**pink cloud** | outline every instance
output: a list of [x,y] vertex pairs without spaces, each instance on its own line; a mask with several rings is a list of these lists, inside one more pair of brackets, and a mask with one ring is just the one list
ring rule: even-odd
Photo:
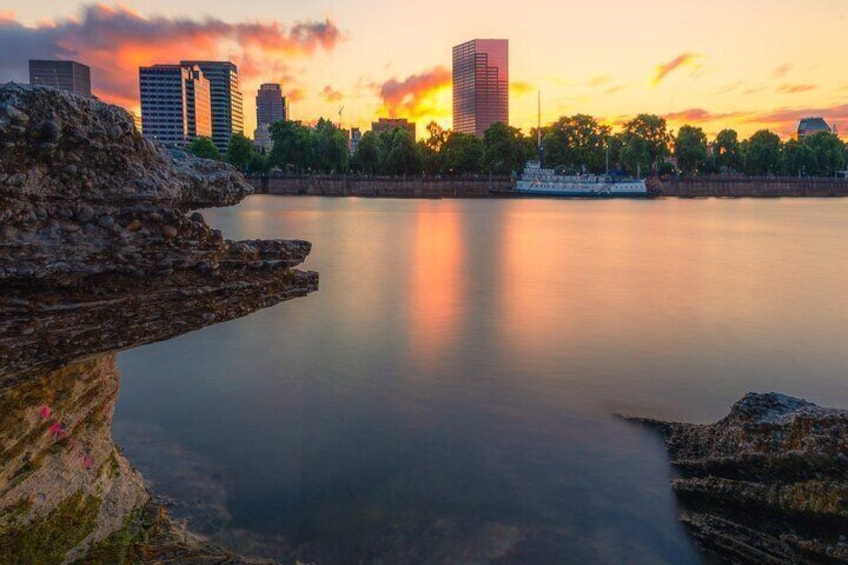
[[97,95],[107,101],[132,107],[138,103],[138,67],[159,63],[177,62],[182,59],[229,59],[240,67],[240,78],[244,81],[258,80],[272,72],[284,71],[286,67],[279,62],[281,55],[291,58],[310,56],[319,50],[332,51],[342,39],[340,30],[332,20],[297,22],[289,26],[276,22],[261,22],[231,23],[213,18],[199,20],[156,16],[147,18],[123,6],[112,7],[102,4],[89,4],[82,8],[80,16],[29,26],[7,20],[0,20],[0,73],[20,81],[27,80],[26,58],[61,58],[77,60],[92,67],[92,85]]
[[688,53],[684,53],[679,55],[670,61],[659,65],[655,69],[654,77],[652,80],[652,86],[656,86],[670,73],[683,66],[693,64],[694,62],[699,56],[695,54]]
[[807,92],[815,89],[818,87],[816,85],[804,84],[785,84],[778,87],[778,93],[787,93],[789,94]]

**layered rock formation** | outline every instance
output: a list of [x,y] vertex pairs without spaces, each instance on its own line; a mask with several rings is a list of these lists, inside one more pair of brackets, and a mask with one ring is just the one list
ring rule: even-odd
[[848,563],[848,411],[820,407],[806,401],[775,393],[763,394],[750,393],[734,405],[727,417],[712,425],[699,425],[639,419],[657,429],[664,435],[672,464],[681,476],[671,483],[683,508],[681,519],[693,536],[707,552],[728,563]]
[[138,557],[159,562],[236,562],[230,554],[203,544],[163,519],[141,520],[160,513],[143,507],[148,498],[139,477],[112,444],[109,427],[118,385],[114,351],[168,338],[317,290],[318,274],[292,269],[307,257],[311,244],[303,241],[230,241],[207,225],[197,208],[233,205],[252,190],[232,167],[167,149],[139,136],[128,113],[119,108],[45,87],[8,84],[0,87],[0,420],[0,562],[70,562],[93,551],[111,563],[117,549],[134,547]]

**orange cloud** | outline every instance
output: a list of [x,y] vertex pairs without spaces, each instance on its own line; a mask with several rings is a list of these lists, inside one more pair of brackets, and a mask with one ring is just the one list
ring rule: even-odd
[[382,105],[382,112],[387,114],[391,117],[403,117],[414,120],[424,116],[431,116],[444,113],[448,110],[442,107],[435,99],[438,92],[451,86],[452,82],[451,72],[445,67],[440,66],[418,74],[413,74],[402,80],[393,78],[379,85],[374,85],[378,90]]
[[[144,17],[121,5],[92,4],[83,7],[80,16],[28,27],[16,22],[0,22],[0,73],[24,81],[28,71],[20,65],[28,58],[72,58],[92,67],[92,85],[97,95],[109,102],[136,109],[138,102],[138,67],[159,63],[177,62],[182,59],[213,59],[232,60],[239,68],[242,82],[251,82],[273,75],[285,74],[287,66],[279,61],[284,53],[288,58],[308,56],[319,50],[332,50],[341,40],[341,33],[332,20],[299,22],[288,27],[278,22],[256,23],[231,23],[212,18],[199,21],[184,18]],[[23,51],[28,57],[19,56]]]
[[329,85],[324,87],[320,93],[325,100],[330,103],[340,102],[344,97],[343,93],[334,89]]
[[772,75],[775,79],[783,78],[792,68],[791,64],[786,63],[779,66],[775,69]]
[[521,81],[515,81],[511,82],[509,87],[511,95],[520,96],[531,92],[535,90],[534,86],[527,82]]
[[785,84],[778,87],[777,91],[780,93],[790,93],[788,94],[807,92],[816,89],[817,87],[816,85],[804,84]]
[[302,89],[294,88],[286,91],[287,102],[297,102],[305,99],[305,93]]
[[669,74],[679,68],[686,65],[691,65],[700,56],[689,53],[683,53],[666,63],[658,65],[655,69],[655,73],[651,83],[653,87],[656,86]]
[[612,82],[614,80],[608,75],[601,75],[592,78],[588,81],[588,85],[592,87],[598,87],[606,85]]

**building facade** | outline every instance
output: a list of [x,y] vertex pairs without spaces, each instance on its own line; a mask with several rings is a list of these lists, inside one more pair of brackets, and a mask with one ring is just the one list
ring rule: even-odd
[[86,65],[73,61],[49,60],[29,60],[29,82],[33,85],[43,85],[69,91],[86,96],[92,96],[91,87],[90,68]]
[[494,123],[509,124],[509,83],[508,60],[508,39],[475,39],[454,47],[452,55],[453,99],[453,130],[482,137],[486,129]]
[[239,88],[238,70],[236,65],[230,62],[214,61],[180,61],[183,66],[198,66],[205,77],[209,81],[211,94],[212,134],[211,138],[219,152],[223,153],[227,151],[230,140],[234,133],[244,134],[243,98]]
[[402,129],[408,132],[414,142],[416,138],[416,124],[413,122],[408,122],[408,120],[404,118],[379,118],[377,122],[372,122],[372,131],[378,134],[385,131],[391,132],[395,129]]
[[361,141],[362,135],[360,128],[356,127],[352,127],[350,131],[349,142],[349,153],[351,156],[355,154],[359,143]]
[[169,64],[158,64],[148,67],[140,67],[139,72],[142,132],[145,136],[159,140],[167,145],[183,147],[198,137],[211,137],[213,133],[212,126],[211,95],[210,84],[198,66],[192,66]]
[[263,123],[258,125],[254,132],[254,138],[253,145],[263,153],[267,153],[271,151],[273,147],[273,141],[270,130],[271,124]]
[[831,128],[830,128],[822,117],[808,117],[800,120],[797,129],[797,138],[802,139],[807,136],[813,135],[820,132],[832,132]]
[[267,124],[269,125],[279,121],[286,120],[286,101],[279,84],[269,83],[261,85],[256,97],[256,111],[257,125]]

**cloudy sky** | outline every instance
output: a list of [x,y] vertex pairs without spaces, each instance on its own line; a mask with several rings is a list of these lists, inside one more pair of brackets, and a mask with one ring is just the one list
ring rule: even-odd
[[430,119],[451,127],[450,47],[472,38],[506,38],[510,40],[510,124],[527,130],[536,124],[537,91],[541,91],[543,124],[565,114],[588,113],[614,125],[642,112],[665,115],[674,129],[685,122],[703,127],[710,136],[728,126],[746,136],[763,127],[788,137],[800,116],[821,115],[844,131],[848,128],[848,68],[843,61],[848,48],[848,0],[608,0],[604,1],[528,0],[513,3],[478,0],[430,0],[424,3],[401,0],[152,0],[102,4],[64,0],[3,0],[0,4],[0,80],[26,81],[28,58],[71,58],[92,66],[93,88],[100,97],[138,112],[138,66],[189,59],[230,59],[239,66],[249,135],[255,125],[255,92],[261,82],[280,82],[290,101],[293,118],[309,122],[323,116],[338,122],[340,107],[343,126],[365,127],[378,116],[407,117],[419,123],[419,136]]

